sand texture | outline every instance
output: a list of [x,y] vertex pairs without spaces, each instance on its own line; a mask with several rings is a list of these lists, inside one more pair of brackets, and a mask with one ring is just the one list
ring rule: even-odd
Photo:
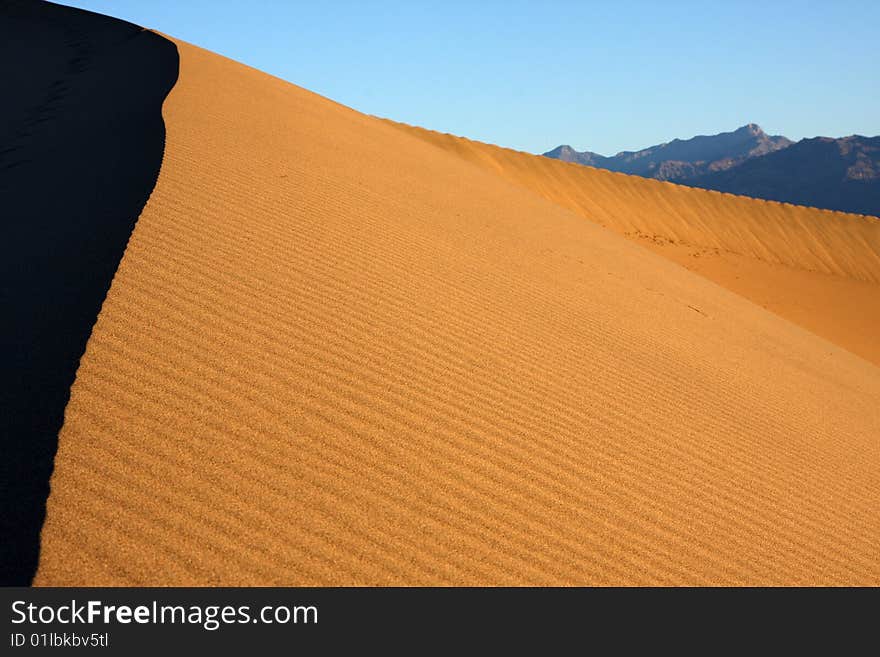
[[[880,584],[880,368],[582,216],[575,203],[561,203],[389,124],[179,41],[180,79],[163,106],[168,139],[158,182],[133,232],[81,363],[60,432],[37,585],[691,584]],[[862,243],[876,238],[874,224],[842,215],[800,213],[804,234],[772,221],[771,205],[646,181],[642,187],[607,173],[585,195],[649,230],[668,227],[669,205],[683,206],[677,195],[711,200],[731,225],[711,216],[703,226],[713,239],[739,239],[770,263],[805,258],[818,271],[876,284],[877,260]]]

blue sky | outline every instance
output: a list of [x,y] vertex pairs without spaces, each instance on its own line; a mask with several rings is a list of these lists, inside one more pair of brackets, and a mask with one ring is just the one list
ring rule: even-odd
[[817,135],[880,134],[880,68],[877,45],[880,2],[874,1],[638,1],[592,2],[448,1],[368,2],[237,0],[68,0],[68,4],[134,21],[238,60],[365,112],[531,152],[543,152],[562,143],[608,155],[694,134],[713,134],[755,121],[768,132],[796,139]]

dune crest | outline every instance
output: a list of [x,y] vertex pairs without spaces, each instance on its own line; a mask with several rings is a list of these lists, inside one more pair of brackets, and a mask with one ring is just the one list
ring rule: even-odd
[[58,436],[79,362],[134,225],[160,172],[165,133],[160,106],[177,75],[177,53],[172,43],[131,23],[47,2],[16,0],[0,2],[0,79],[3,83],[0,119],[0,305],[3,315],[0,325],[0,586],[28,586],[38,566],[40,536]]
[[880,342],[875,335],[880,320],[880,219],[719,193],[555,160],[400,123],[388,121],[400,129],[621,234],[880,366]]
[[37,584],[304,584],[879,584],[880,380],[877,367],[561,207],[385,123],[179,40],[180,79],[163,106],[168,141],[158,183],[135,228],[81,363],[61,432]]
[[408,125],[389,121],[393,125],[540,194],[550,200],[619,232],[668,239],[682,245],[714,249],[746,256],[762,261],[880,284],[880,219],[716,192],[555,160]]

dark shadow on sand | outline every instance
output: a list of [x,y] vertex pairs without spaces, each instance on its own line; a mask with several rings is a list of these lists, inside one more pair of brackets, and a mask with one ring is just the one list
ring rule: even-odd
[[164,148],[165,132],[160,106],[179,75],[176,45],[158,35],[117,19],[34,0],[0,0],[0,265],[2,269],[0,345],[0,585],[28,585],[38,564],[40,535],[59,433],[78,363],[136,221],[157,180]]

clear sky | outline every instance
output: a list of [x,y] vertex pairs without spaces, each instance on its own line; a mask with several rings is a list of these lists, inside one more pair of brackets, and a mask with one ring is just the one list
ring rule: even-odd
[[403,2],[305,0],[66,0],[68,4],[123,18],[231,57],[364,112],[532,152],[542,152],[563,143],[608,155],[696,134],[715,134],[755,121],[771,134],[783,134],[793,139],[819,135],[880,134],[880,0],[649,1],[608,0],[600,2],[410,0]]

